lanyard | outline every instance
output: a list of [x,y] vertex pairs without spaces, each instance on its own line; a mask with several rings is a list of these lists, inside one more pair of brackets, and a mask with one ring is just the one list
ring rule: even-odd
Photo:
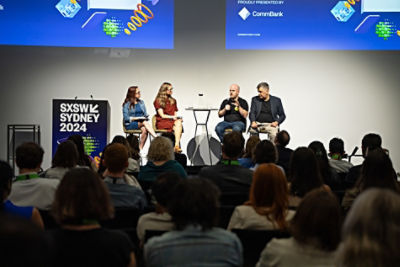
[[16,177],[16,181],[21,181],[33,179],[38,178],[40,178],[38,174],[34,173],[32,174],[23,174]]

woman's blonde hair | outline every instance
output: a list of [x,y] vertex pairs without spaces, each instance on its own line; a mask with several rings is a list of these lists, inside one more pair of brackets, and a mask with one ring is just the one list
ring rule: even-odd
[[171,96],[168,97],[167,94],[167,89],[168,91],[171,87],[172,89],[172,84],[167,82],[164,82],[161,86],[156,97],[155,101],[158,101],[161,107],[165,109],[166,101],[169,100],[171,105],[173,105],[174,104],[176,100]]
[[365,191],[358,196],[346,217],[343,228],[342,235],[343,240],[338,249],[337,254],[338,266],[372,267],[390,267],[399,266],[400,260],[400,254],[398,250],[400,245],[400,195],[390,189],[372,188]]
[[173,160],[174,158],[174,153],[173,146],[171,140],[165,137],[156,137],[151,143],[149,149],[147,157],[149,161],[164,161]]

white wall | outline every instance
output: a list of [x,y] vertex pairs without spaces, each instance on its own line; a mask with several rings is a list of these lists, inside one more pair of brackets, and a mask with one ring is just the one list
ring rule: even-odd
[[[6,158],[6,124],[40,123],[42,130],[42,145],[46,151],[44,167],[50,166],[51,146],[52,99],[77,97],[88,100],[91,94],[97,99],[108,99],[111,107],[111,136],[122,133],[121,124],[121,104],[129,85],[139,85],[149,112],[153,112],[152,103],[161,83],[165,81],[172,82],[181,113],[184,117],[185,132],[182,141],[184,150],[194,133],[193,114],[183,109],[193,105],[195,94],[202,91],[213,106],[219,107],[220,103],[228,94],[228,88],[231,83],[238,83],[241,87],[241,96],[249,101],[256,93],[256,85],[261,81],[267,81],[271,87],[271,94],[281,97],[287,116],[282,128],[288,130],[292,137],[289,147],[306,146],[313,140],[320,140],[327,146],[330,139],[335,136],[343,138],[348,152],[360,145],[362,136],[370,131],[382,135],[384,147],[388,148],[396,170],[400,168],[399,132],[400,126],[398,119],[400,108],[397,103],[400,98],[398,69],[400,60],[400,52],[364,51],[267,51],[225,50],[225,3],[221,0],[188,1],[176,0],[175,29],[175,50],[130,50],[131,55],[127,58],[111,58],[109,49],[29,47],[0,47],[0,123],[0,158]],[[214,111],[209,122],[209,130],[216,137],[213,129],[220,120]]]

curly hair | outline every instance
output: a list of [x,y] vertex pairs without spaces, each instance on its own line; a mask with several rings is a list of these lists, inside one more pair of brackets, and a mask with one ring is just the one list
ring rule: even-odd
[[147,157],[149,161],[164,161],[173,160],[174,158],[174,153],[173,146],[171,140],[165,137],[158,136],[151,143],[149,148]]
[[173,105],[174,104],[176,100],[171,96],[168,97],[167,92],[166,94],[167,90],[168,90],[172,88],[172,84],[167,82],[164,82],[161,86],[156,97],[155,101],[159,103],[162,108],[165,108],[166,102],[168,100],[169,100],[171,105]]

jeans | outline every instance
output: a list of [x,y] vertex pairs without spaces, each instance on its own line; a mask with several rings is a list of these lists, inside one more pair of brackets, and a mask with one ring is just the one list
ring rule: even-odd
[[219,123],[218,123],[215,129],[216,132],[221,142],[223,141],[223,137],[224,135],[225,129],[232,129],[232,131],[236,131],[243,132],[245,131],[245,123],[241,122],[243,121],[239,121],[229,122],[223,121]]

